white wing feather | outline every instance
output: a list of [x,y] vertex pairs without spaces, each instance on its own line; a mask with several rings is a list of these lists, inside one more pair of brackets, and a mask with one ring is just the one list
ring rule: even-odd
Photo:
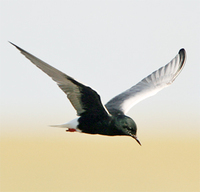
[[106,105],[106,107],[111,114],[114,113],[125,113],[125,114],[136,104],[146,98],[154,95],[164,88],[170,85],[175,79],[181,71],[184,65],[185,61],[186,54],[184,49],[181,49],[174,59],[173,59],[166,65],[162,67],[148,76],[142,80],[137,84],[124,92],[118,95],[109,101]]

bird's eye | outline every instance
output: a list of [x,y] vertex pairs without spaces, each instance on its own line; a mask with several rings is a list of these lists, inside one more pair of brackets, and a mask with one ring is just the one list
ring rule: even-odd
[[131,127],[125,126],[122,127],[129,130],[131,130]]

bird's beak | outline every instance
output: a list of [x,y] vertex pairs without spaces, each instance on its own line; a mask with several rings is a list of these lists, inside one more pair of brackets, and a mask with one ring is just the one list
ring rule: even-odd
[[131,135],[138,143],[140,146],[141,144],[138,138],[136,137],[138,136],[132,135]]

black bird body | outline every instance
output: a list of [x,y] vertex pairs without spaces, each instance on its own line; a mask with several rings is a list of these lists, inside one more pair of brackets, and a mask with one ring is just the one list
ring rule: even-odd
[[56,127],[60,127],[67,128],[67,131],[72,132],[76,131],[84,133],[93,134],[98,134],[112,136],[118,135],[131,136],[140,144],[139,140],[137,138],[137,127],[134,121],[130,117],[126,116],[126,114],[130,108],[140,101],[146,98],[155,94],[172,83],[181,71],[184,65],[185,61],[186,54],[184,49],[181,49],[177,55],[166,65],[151,74],[129,89],[118,95],[112,99],[104,106],[101,101],[99,94],[91,88],[77,81],[76,80],[46,63],[29,53],[12,43],[11,44],[13,45],[27,58],[34,64],[54,80],[66,95],[73,106],[76,110],[79,117],[65,124],[60,125],[56,125]]
[[[130,131],[131,134],[134,135],[136,134],[136,125],[134,121],[129,117],[124,115],[115,115],[104,117],[102,117],[98,116],[98,117],[91,115],[85,115],[83,114],[78,120],[79,124],[78,124],[77,128],[81,130],[81,132],[92,134],[99,134],[112,136],[127,135],[128,132]],[[122,126],[123,128],[123,129],[121,128]]]

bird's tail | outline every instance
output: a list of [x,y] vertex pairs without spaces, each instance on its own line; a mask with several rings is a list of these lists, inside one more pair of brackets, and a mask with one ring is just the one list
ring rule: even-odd
[[48,125],[51,127],[55,127],[64,128],[68,128],[67,124],[61,124],[59,125]]

